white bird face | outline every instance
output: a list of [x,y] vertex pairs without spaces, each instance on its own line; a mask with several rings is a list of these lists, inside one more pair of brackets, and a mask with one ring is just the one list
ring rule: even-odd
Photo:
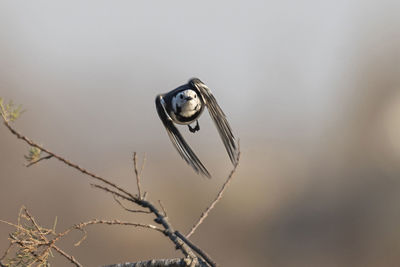
[[174,110],[175,113],[180,115],[184,117],[190,117],[192,116],[201,109],[201,102],[199,97],[195,91],[190,89],[188,89],[178,93],[172,100],[172,106]]

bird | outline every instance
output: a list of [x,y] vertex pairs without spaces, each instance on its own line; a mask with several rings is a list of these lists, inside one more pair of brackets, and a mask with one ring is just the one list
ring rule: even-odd
[[[182,158],[193,168],[196,173],[206,177],[212,178],[209,172],[196,155],[175,126],[175,124],[184,125],[188,125],[189,131],[194,133],[200,130],[200,128],[198,120],[206,107],[217,129],[231,161],[235,167],[238,162],[238,152],[239,154],[238,144],[230,126],[224,113],[218,104],[210,89],[198,78],[192,78],[187,83],[176,88],[167,93],[157,95],[155,101],[157,112],[172,143]],[[195,122],[195,126],[190,125]]]

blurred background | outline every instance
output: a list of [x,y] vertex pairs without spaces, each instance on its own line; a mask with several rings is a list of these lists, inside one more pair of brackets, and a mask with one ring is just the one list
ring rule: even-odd
[[[196,175],[174,149],[155,111],[155,95],[174,89],[192,77],[198,77],[210,87],[227,116],[236,135],[241,141],[242,159],[236,175],[224,197],[191,239],[223,266],[400,266],[400,2],[395,0],[373,1],[358,0],[342,1],[82,1],[10,1],[0,2],[0,96],[23,105],[26,111],[14,125],[18,130],[49,149],[136,193],[131,157],[134,151],[148,156],[141,184],[152,201],[162,200],[172,224],[185,234],[216,194],[232,167],[218,134],[206,112],[200,120],[201,131],[193,135],[184,127],[180,128],[213,177],[209,180]],[[28,168],[24,167],[28,146],[0,126],[0,219],[16,222],[19,208],[25,204],[40,224],[50,227],[58,216],[57,230],[61,231],[76,223],[95,218],[150,222],[149,215],[131,214],[121,209],[109,195],[91,188],[87,177],[53,159]],[[83,236],[79,232],[72,234],[59,244],[85,266],[181,256],[167,239],[151,231],[118,226],[93,226],[88,229],[88,237],[78,248],[72,245]],[[11,227],[0,224],[0,255],[7,247]],[[57,256],[51,262],[53,266],[72,266],[65,259]]]

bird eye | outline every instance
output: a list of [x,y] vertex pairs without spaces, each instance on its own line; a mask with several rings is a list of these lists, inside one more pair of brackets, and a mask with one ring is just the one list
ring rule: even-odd
[[180,98],[183,99],[183,95],[181,93]]
[[197,98],[197,95],[195,93],[194,98]]

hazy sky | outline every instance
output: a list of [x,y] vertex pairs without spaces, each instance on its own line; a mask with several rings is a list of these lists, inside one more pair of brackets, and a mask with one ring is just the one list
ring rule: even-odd
[[[132,186],[130,157],[133,151],[148,152],[146,178],[155,198],[166,199],[168,208],[178,227],[188,227],[212,197],[231,167],[228,156],[207,113],[200,120],[201,131],[195,135],[188,133],[186,127],[181,128],[199,156],[214,176],[212,182],[200,178],[181,160],[171,144],[155,111],[154,99],[156,95],[173,89],[197,76],[210,87],[241,141],[243,156],[237,179],[220,210],[197,238],[225,266],[245,266],[250,257],[254,266],[267,262],[282,266],[309,266],[329,260],[335,266],[389,266],[379,261],[379,254],[391,263],[400,262],[397,256],[367,245],[370,239],[383,247],[390,243],[391,227],[400,221],[397,208],[386,203],[397,203],[400,148],[400,1],[389,1],[84,1],[9,1],[0,2],[0,96],[22,104],[27,111],[15,126],[35,140],[91,169],[117,179],[120,183]],[[21,204],[29,205],[46,222],[51,222],[55,215],[63,217],[65,227],[82,220],[84,216],[120,216],[121,212],[110,199],[92,192],[80,175],[70,171],[51,161],[35,168],[23,169],[23,156],[27,148],[0,127],[1,155],[0,201],[11,204],[1,207],[2,219],[13,220]],[[96,248],[97,242],[90,243],[78,254],[86,265],[142,259],[129,251],[137,244],[123,235],[103,236],[100,232],[97,240],[112,240],[126,244],[120,255],[109,248]],[[142,257],[170,256],[171,247],[163,243],[157,249],[141,248]],[[49,200],[42,197],[42,192],[53,192],[56,196],[50,209],[42,209]],[[393,225],[382,225],[372,219],[389,215]],[[364,227],[351,227],[354,218],[365,219]],[[9,230],[0,225],[1,237],[5,239]],[[76,192],[76,200],[71,200],[68,192]],[[255,230],[249,234],[242,225]],[[332,221],[341,227],[329,228]],[[375,208],[366,209],[374,200]],[[230,229],[225,235],[217,231]],[[328,227],[330,235],[321,230]],[[109,251],[100,257],[99,251]],[[229,257],[237,252],[236,260]],[[170,195],[179,190],[179,196]],[[0,242],[1,249],[7,244]]]

